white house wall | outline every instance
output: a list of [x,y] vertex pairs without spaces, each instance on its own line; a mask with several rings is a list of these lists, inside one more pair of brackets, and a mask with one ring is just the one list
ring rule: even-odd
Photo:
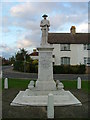
[[84,57],[88,57],[88,50],[84,50],[84,48],[83,44],[70,44],[70,51],[61,51],[60,44],[53,44],[54,50],[53,49],[53,53],[55,56],[55,65],[60,65],[61,63],[61,57],[70,57],[70,64],[72,65],[76,65],[79,64],[77,65],[84,64]]
[[55,55],[55,59],[54,57],[55,61],[55,65],[60,65],[60,44],[53,44],[54,50],[53,51],[53,55]]
[[29,56],[34,60],[36,60],[37,59],[38,61],[38,56]]

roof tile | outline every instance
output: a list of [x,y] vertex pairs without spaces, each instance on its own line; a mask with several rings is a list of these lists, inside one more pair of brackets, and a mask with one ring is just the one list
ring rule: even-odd
[[78,33],[74,34],[68,33],[49,33],[48,36],[48,43],[53,44],[90,44],[90,33]]

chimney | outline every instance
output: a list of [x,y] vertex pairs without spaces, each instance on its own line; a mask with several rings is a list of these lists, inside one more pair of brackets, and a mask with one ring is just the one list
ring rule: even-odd
[[72,26],[70,30],[71,34],[75,34],[76,32],[76,27],[74,26]]

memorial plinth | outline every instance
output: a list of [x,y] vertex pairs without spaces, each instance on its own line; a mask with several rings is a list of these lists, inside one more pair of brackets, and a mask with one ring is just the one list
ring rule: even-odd
[[39,90],[56,90],[56,84],[54,80],[53,79],[53,72],[52,57],[52,53],[54,48],[50,46],[46,46],[48,47],[41,47],[37,48],[39,53],[39,59],[38,74],[38,79],[36,83],[36,89]]

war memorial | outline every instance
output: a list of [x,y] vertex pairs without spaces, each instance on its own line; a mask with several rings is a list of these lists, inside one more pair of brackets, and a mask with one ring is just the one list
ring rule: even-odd
[[58,106],[73,105],[82,105],[82,104],[69,90],[67,91],[64,90],[64,85],[58,80],[54,80],[53,77],[53,70],[52,59],[52,55],[53,49],[54,49],[52,45],[48,43],[48,33],[50,25],[49,19],[48,21],[47,19],[48,15],[43,15],[43,20],[41,20],[40,25],[42,33],[41,41],[40,45],[37,49],[39,53],[39,59],[38,74],[38,78],[36,82],[36,84],[34,81],[30,81],[29,85],[27,86],[28,88],[24,91],[20,91],[11,103],[12,106],[27,106],[25,105],[34,106],[47,106],[48,100],[48,95],[51,94],[53,95],[54,101],[54,106]]

